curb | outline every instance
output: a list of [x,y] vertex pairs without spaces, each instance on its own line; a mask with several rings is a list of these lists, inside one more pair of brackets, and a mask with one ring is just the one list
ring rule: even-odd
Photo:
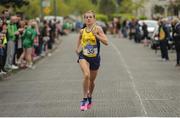
[[[47,54],[49,53],[53,53],[58,47],[61,43],[62,41],[62,39],[57,39],[59,40],[55,40],[55,45],[54,43],[53,49],[49,50],[47,53],[45,56],[40,56],[36,57],[33,61],[34,65],[39,61],[47,57],[48,55]],[[4,75],[0,75],[0,81],[4,81],[9,80],[11,79],[9,78],[8,77],[17,73],[23,70],[29,69],[27,68],[20,68],[18,69],[7,72],[8,73]]]

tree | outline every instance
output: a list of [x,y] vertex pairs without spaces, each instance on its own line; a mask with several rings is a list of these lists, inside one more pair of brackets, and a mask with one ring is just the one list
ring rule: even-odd
[[117,8],[117,4],[116,4],[115,0],[100,0],[99,5],[99,9],[100,13],[101,13],[105,14],[109,16],[113,13],[116,12]]
[[133,5],[134,7],[133,2],[132,0],[124,0],[121,2],[121,6],[119,7],[119,11],[122,13],[131,13],[132,15],[133,12],[133,8],[134,10]]
[[78,14],[82,14],[86,11],[88,10],[92,10],[96,11],[96,7],[94,6],[90,0],[68,0],[70,1],[66,4],[71,7],[69,7],[72,14],[73,13],[74,13],[78,15]]
[[174,15],[178,16],[180,11],[180,0],[173,0],[175,1],[170,1],[169,9],[172,10]]
[[119,6],[119,11],[122,13],[126,13],[130,14],[128,13],[132,14],[135,12],[133,11],[137,11],[139,8],[143,7],[144,1],[145,0],[137,0],[139,1],[136,0],[136,2],[134,2],[131,0],[121,0],[120,7]]
[[117,4],[120,5],[122,4],[120,3],[124,0],[116,0]]
[[0,4],[3,5],[13,5],[11,6],[16,7],[17,6],[18,7],[22,7],[24,5],[28,5],[29,4],[29,0],[0,0]]
[[[68,6],[68,2],[71,0],[57,0],[57,15],[62,16],[66,16],[71,13],[70,8],[70,6]],[[67,2],[64,2],[65,1]]]
[[22,6],[22,7],[17,9],[17,11],[23,12],[26,17],[30,18],[34,18],[39,16],[40,14],[40,10],[41,12],[40,7],[40,0],[31,0],[27,6]]
[[155,5],[154,8],[154,12],[156,13],[163,14],[165,10],[164,9],[163,7],[159,5]]
[[97,5],[98,4],[98,0],[91,0],[92,4]]

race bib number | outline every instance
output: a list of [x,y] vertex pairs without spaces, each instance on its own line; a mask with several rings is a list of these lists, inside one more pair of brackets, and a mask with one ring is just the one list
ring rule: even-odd
[[83,54],[88,57],[96,57],[98,51],[97,50],[97,46],[87,45],[83,50]]

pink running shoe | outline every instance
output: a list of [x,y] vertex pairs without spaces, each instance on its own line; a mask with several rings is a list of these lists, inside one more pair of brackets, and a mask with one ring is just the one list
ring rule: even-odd
[[92,103],[88,103],[87,105],[87,109],[90,109],[92,107]]
[[92,97],[89,97],[87,98],[88,100],[87,108],[90,109],[92,106]]
[[88,110],[88,101],[82,100],[80,103],[80,110],[82,111],[84,111]]

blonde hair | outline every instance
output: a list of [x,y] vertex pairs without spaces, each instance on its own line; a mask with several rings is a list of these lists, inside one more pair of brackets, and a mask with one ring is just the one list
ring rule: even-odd
[[86,12],[87,13],[91,13],[95,19],[96,17],[95,12],[93,10],[89,10],[85,12],[83,16],[85,17]]
[[173,24],[175,24],[179,22],[179,19],[178,18],[174,18],[172,21]]

